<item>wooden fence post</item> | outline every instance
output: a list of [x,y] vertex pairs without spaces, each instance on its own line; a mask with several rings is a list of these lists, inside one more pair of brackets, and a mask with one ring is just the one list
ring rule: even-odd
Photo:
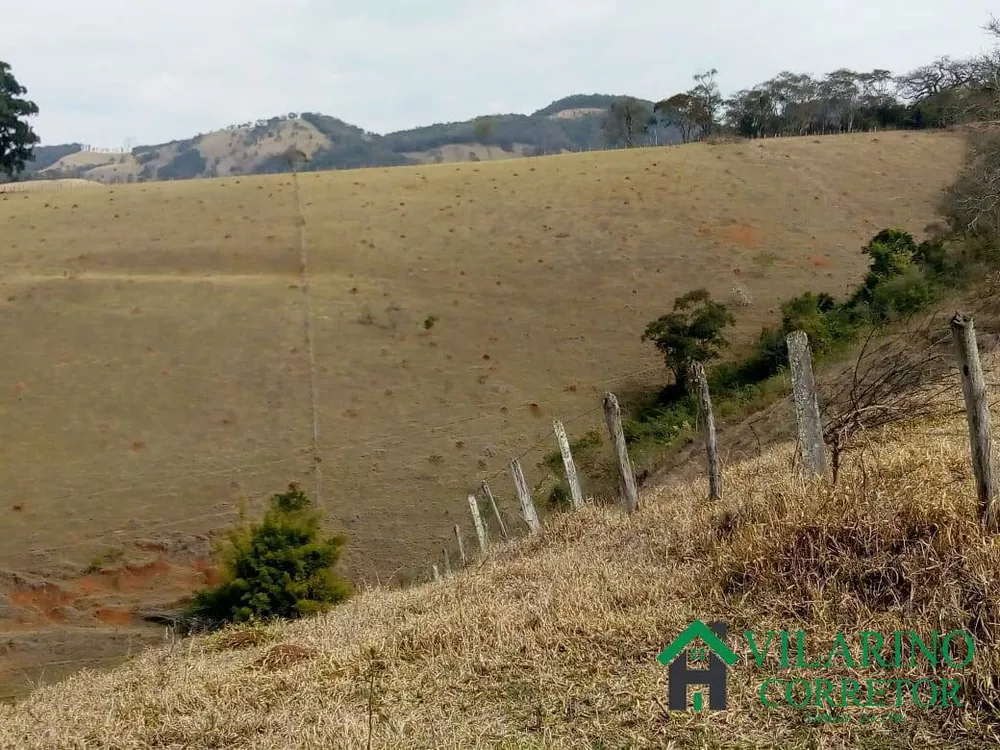
[[622,426],[620,407],[616,396],[609,392],[604,394],[603,404],[606,422],[615,452],[624,506],[627,512],[632,513],[638,511],[638,497],[635,479],[628,453]]
[[538,532],[541,528],[540,523],[531,498],[531,494],[528,488],[520,462],[516,459],[512,459],[509,464],[510,471],[513,478],[518,496],[521,505],[524,520],[528,527],[530,532]]
[[461,531],[459,525],[454,525],[454,530],[457,540],[460,559],[463,567],[467,566],[468,562],[464,547]]
[[571,495],[571,505],[573,509],[579,509],[583,503],[583,495],[567,435],[562,423],[558,420],[553,423],[553,428],[558,442]]
[[474,526],[481,551],[485,552],[488,545],[488,540],[475,495],[469,494],[468,501],[474,524]]
[[995,533],[1000,529],[996,503],[997,489],[997,474],[995,457],[992,446],[991,423],[985,382],[980,360],[973,320],[971,316],[956,313],[950,322],[950,326],[961,371],[961,382],[966,409],[973,465],[976,483],[980,520],[988,532]]
[[503,519],[500,513],[491,490],[486,480],[482,480],[482,489],[490,504],[493,513],[497,520],[499,527],[501,537],[505,540],[509,539],[508,533]]
[[792,379],[793,396],[798,428],[798,437],[801,455],[806,473],[816,477],[824,477],[827,471],[827,463],[814,376],[812,368],[811,353],[806,333],[802,331],[794,331],[786,337],[788,356]]
[[708,460],[709,476],[709,498],[714,501],[721,499],[722,491],[721,473],[716,435],[716,430],[712,404],[707,378],[703,365],[699,362],[694,362],[694,373],[698,384],[700,410],[704,414],[705,422],[705,440]]
[[439,581],[441,578],[439,570],[436,564],[432,564],[432,569],[433,577],[434,581]]

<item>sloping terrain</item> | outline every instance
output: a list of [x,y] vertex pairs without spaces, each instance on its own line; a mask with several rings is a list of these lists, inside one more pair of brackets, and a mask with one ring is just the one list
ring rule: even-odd
[[[961,421],[917,425],[874,437],[863,463],[848,463],[835,489],[811,489],[790,473],[791,445],[782,446],[753,461],[726,468],[726,501],[710,506],[704,481],[648,492],[635,516],[596,506],[549,521],[540,536],[493,549],[466,571],[406,591],[371,590],[324,616],[277,626],[238,629],[145,653],[109,674],[87,673],[38,692],[17,706],[0,709],[0,748],[44,748],[205,746],[235,748],[337,747],[368,748],[923,747],[995,748],[998,724],[995,678],[1000,656],[995,640],[1000,563],[996,541],[984,536],[976,518],[968,448]],[[728,643],[739,659],[728,671],[726,712],[667,712],[667,672],[657,655],[695,619],[729,623]],[[930,641],[931,632],[966,631],[973,639],[972,662],[964,667],[892,666],[892,647],[871,646],[888,665],[839,662],[817,669],[840,632],[855,660],[861,659],[862,632],[888,633],[909,630]],[[865,691],[844,709],[810,701],[803,685],[849,681],[864,686],[870,680],[907,680],[898,707],[890,687],[874,700]],[[803,630],[805,664],[779,662],[777,648],[759,664],[738,633]],[[952,705],[924,708],[909,697],[914,682],[921,702],[930,701],[929,683],[953,680]],[[782,700],[784,684],[798,684],[791,700]]]
[[[52,644],[72,641],[58,662],[105,654],[104,639],[159,637],[158,630],[135,632],[137,612],[171,603],[211,577],[210,535],[296,479],[314,489],[313,423],[321,469],[320,500],[332,527],[349,535],[344,571],[357,582],[402,580],[454,545],[453,524],[467,522],[467,494],[487,477],[510,519],[516,506],[506,472],[508,458],[519,455],[541,503],[550,484],[538,464],[552,445],[551,419],[561,418],[574,438],[600,425],[599,394],[608,389],[625,394],[664,383],[662,364],[640,337],[646,323],[669,309],[675,297],[700,286],[727,300],[737,287],[750,306],[737,311],[736,349],[773,317],[777,301],[807,289],[841,294],[867,267],[859,248],[881,227],[897,225],[916,232],[934,218],[935,201],[962,158],[962,140],[945,134],[890,133],[565,155],[544,158],[299,175],[309,270],[308,305],[301,275],[298,207],[291,175],[1,194],[0,310],[11,354],[0,362],[0,416],[7,481],[0,504],[0,624],[9,645],[0,664],[5,685],[32,676]],[[304,333],[311,310],[312,356]]]

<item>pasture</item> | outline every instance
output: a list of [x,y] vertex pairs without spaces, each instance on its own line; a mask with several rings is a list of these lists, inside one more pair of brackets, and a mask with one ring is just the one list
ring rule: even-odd
[[[291,175],[281,175],[0,193],[0,312],[5,344],[0,366],[0,417],[6,470],[0,505],[0,633],[8,637],[8,674],[53,658],[48,641],[65,642],[66,663],[80,655],[124,652],[122,633],[150,636],[133,622],[136,609],[167,604],[212,577],[209,536],[295,479],[312,493],[314,423],[322,476],[320,499],[332,529],[349,535],[343,570],[360,585],[418,569],[451,543],[454,523],[468,525],[466,495],[487,475],[512,520],[515,504],[505,469],[508,459],[543,441],[523,459],[530,483],[542,478],[536,463],[551,448],[551,422],[598,408],[603,390],[655,388],[665,377],[660,360],[639,338],[647,321],[669,310],[675,297],[698,286],[727,301],[738,287],[753,303],[737,311],[736,347],[775,316],[777,301],[808,288],[840,295],[867,267],[859,248],[880,228],[894,225],[919,234],[934,217],[935,202],[962,159],[963,141],[950,134],[881,133],[662,148],[299,175],[303,228]],[[596,410],[567,426],[572,436],[601,423]],[[300,271],[300,228],[307,239],[308,293]]]

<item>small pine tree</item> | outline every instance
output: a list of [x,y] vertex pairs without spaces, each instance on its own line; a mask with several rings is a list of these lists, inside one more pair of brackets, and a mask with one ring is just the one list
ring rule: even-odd
[[239,527],[228,534],[228,544],[222,550],[223,583],[197,593],[189,609],[188,615],[214,622],[243,622],[256,619],[285,618],[292,619],[322,611],[348,597],[351,592],[349,583],[335,574],[332,568],[339,558],[345,538],[339,535],[320,540],[320,516],[305,493],[293,482],[287,491],[273,496],[269,508],[259,523]]

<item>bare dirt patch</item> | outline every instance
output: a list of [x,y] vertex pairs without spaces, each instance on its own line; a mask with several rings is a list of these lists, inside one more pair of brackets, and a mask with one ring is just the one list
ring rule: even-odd
[[722,233],[727,241],[740,247],[756,247],[762,243],[757,230],[752,227],[743,225],[727,228]]

